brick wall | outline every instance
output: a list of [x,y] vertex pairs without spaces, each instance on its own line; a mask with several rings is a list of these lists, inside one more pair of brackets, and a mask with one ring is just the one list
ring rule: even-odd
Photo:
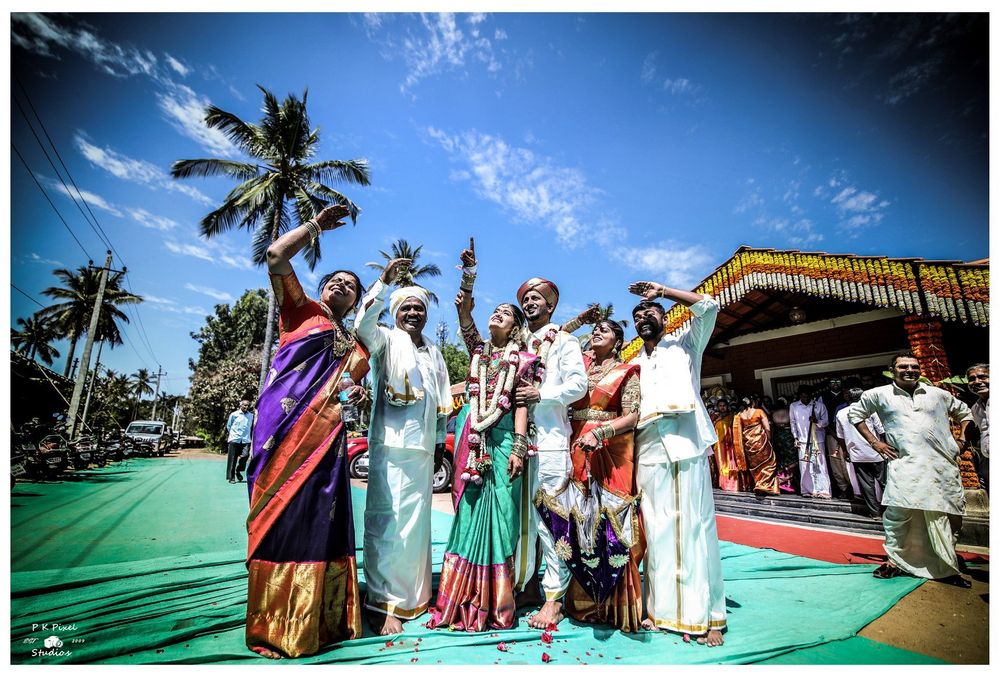
[[702,377],[708,377],[729,373],[732,379],[730,386],[738,392],[762,391],[762,382],[754,377],[754,369],[781,367],[834,359],[851,358],[908,348],[902,316],[873,322],[830,329],[802,335],[798,335],[730,347],[718,347],[710,345],[703,360]]

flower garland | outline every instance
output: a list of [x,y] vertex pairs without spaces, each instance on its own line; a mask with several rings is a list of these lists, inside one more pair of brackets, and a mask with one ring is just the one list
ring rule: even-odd
[[471,360],[467,384],[469,395],[469,408],[470,431],[467,438],[470,450],[465,469],[461,475],[462,480],[471,481],[478,485],[483,482],[483,476],[492,466],[492,458],[485,449],[482,440],[482,433],[492,427],[512,406],[510,395],[515,379],[519,358],[515,351],[517,346],[515,340],[509,340],[500,356],[496,381],[494,385],[492,397],[487,398],[490,358],[482,359],[486,344],[481,344],[475,349]]
[[[740,249],[731,259],[717,269],[693,291],[714,296],[723,307],[738,301],[752,289],[781,290],[881,307],[896,308],[908,314],[926,313],[950,321],[971,322],[979,327],[988,325],[989,270],[987,265],[949,264],[872,256],[836,255],[762,249]],[[689,310],[678,303],[666,315],[666,331],[673,332],[684,327],[691,318]]]
[[921,373],[931,381],[936,383],[947,378],[951,375],[949,366],[943,344],[943,333],[940,319],[926,316],[917,315],[904,318],[904,324],[911,350],[921,365]]

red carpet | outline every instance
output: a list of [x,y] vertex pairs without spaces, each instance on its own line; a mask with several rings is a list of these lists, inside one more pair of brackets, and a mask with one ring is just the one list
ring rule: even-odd
[[[788,525],[741,519],[723,515],[716,515],[719,539],[758,548],[769,548],[796,555],[841,564],[879,564],[886,560],[881,538],[870,538],[837,532],[807,529]],[[970,553],[961,553],[962,557],[969,561],[988,561],[988,557]]]

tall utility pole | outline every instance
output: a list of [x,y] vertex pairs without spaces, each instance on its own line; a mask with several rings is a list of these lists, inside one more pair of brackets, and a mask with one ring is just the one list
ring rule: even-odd
[[167,373],[162,372],[162,368],[158,363],[158,369],[156,385],[156,389],[154,395],[154,401],[151,419],[156,421],[156,412],[157,408],[161,377],[163,375]]
[[75,439],[77,430],[77,414],[79,410],[81,397],[89,367],[92,348],[98,325],[99,317],[112,259],[112,252],[108,250],[105,265],[102,269],[98,291],[91,317],[83,353],[81,358],[82,362],[76,377],[67,417],[69,439]]
[[104,341],[102,340],[99,345],[94,367],[91,374],[90,383],[88,387],[81,421],[81,425],[85,425],[87,419],[89,407],[98,374],[100,362],[100,359]]

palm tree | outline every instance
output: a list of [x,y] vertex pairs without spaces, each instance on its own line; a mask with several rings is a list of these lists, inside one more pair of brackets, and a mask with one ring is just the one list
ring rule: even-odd
[[[380,250],[379,252],[386,264],[390,261],[397,258],[406,258],[412,261],[410,267],[395,280],[394,285],[398,287],[417,285],[423,288],[416,280],[428,277],[441,277],[441,269],[436,264],[419,265],[418,261],[423,247],[418,245],[415,249],[404,239],[400,239],[392,244],[389,252]],[[378,262],[367,262],[366,266],[382,273],[386,265]],[[438,295],[428,290],[428,296],[435,305],[439,304]],[[388,310],[384,310],[380,315],[380,320],[388,315]]]
[[[101,268],[80,266],[75,273],[65,269],[57,269],[52,272],[62,281],[62,286],[52,286],[41,293],[61,301],[38,312],[46,318],[52,318],[58,327],[58,336],[70,339],[70,346],[63,375],[68,376],[78,340],[87,331],[100,283]],[[107,341],[112,347],[123,344],[118,322],[129,324],[128,316],[117,306],[144,302],[142,298],[121,288],[123,273],[119,272],[108,275],[97,328],[96,341]]]
[[[370,185],[367,160],[327,160],[309,163],[317,151],[320,130],[311,129],[306,108],[307,92],[299,99],[290,94],[281,102],[268,90],[258,84],[264,98],[263,117],[258,124],[246,122],[234,114],[212,106],[206,108],[204,121],[209,128],[221,130],[252,162],[234,161],[214,158],[206,159],[178,160],[172,165],[171,174],[174,178],[224,176],[240,181],[230,192],[220,206],[201,220],[201,235],[211,238],[229,230],[235,226],[252,232],[252,257],[257,265],[265,264],[267,247],[293,225],[297,226],[311,219],[331,201],[349,207],[352,221],[356,221],[359,209],[349,198],[324,183],[331,182]],[[269,293],[268,315],[259,383],[262,389],[270,363],[276,309],[274,293]],[[305,249],[305,260],[311,271],[322,256],[318,239]]]
[[58,327],[53,319],[44,316],[39,312],[27,319],[17,318],[17,324],[21,326],[20,330],[11,329],[11,343],[17,352],[28,355],[29,359],[34,359],[37,355],[44,364],[51,366],[54,358],[60,355],[59,351],[52,347],[50,343],[59,337]]
[[155,393],[153,385],[154,378],[149,370],[142,368],[132,375],[130,379],[130,391],[135,397],[133,416],[134,418],[138,413],[139,404],[143,395]]

